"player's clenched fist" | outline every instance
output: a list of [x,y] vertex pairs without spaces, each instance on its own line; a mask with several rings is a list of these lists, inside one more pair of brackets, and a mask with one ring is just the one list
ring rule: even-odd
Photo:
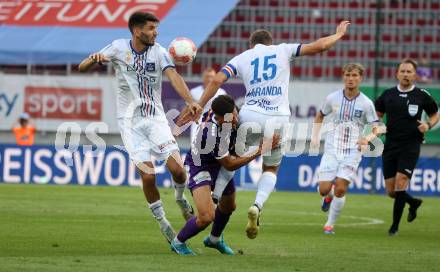
[[100,53],[94,53],[90,55],[89,58],[90,59],[95,63],[101,63],[108,62],[109,60],[104,54]]

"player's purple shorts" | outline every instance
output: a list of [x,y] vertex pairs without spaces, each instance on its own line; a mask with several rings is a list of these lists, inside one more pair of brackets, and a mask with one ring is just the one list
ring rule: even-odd
[[[191,192],[195,189],[202,186],[211,185],[211,191],[213,191],[215,187],[215,182],[217,178],[218,174],[220,170],[220,167],[198,167],[190,166],[189,173],[189,178],[188,187]],[[231,179],[228,184],[225,188],[223,195],[229,195],[235,192],[235,186],[234,181],[235,180]]]

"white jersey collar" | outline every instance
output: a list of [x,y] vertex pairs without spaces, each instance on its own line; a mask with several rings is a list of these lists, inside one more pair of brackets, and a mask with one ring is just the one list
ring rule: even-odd
[[401,92],[402,92],[406,93],[414,90],[415,86],[416,85],[412,85],[411,88],[410,88],[407,90],[403,90],[400,88],[400,84],[398,84],[397,87],[398,91]]

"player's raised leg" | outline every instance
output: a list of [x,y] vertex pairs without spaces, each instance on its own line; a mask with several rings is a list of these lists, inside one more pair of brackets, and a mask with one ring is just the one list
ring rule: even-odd
[[247,237],[251,239],[255,239],[258,234],[259,230],[259,226],[260,214],[265,202],[266,202],[275,187],[277,179],[277,175],[276,174],[278,170],[278,166],[267,166],[263,163],[263,172],[258,182],[256,196],[254,204],[248,209],[248,222],[246,227],[246,231]]
[[334,185],[332,181],[319,181],[319,186],[318,190],[320,194],[322,197],[322,202],[321,209],[323,212],[327,212],[329,209],[331,205],[332,199],[333,201],[334,191]]
[[333,228],[336,221],[339,216],[341,211],[345,204],[345,194],[346,194],[349,183],[350,182],[346,180],[338,177],[335,182],[334,196],[331,206],[330,204],[330,208],[327,222],[325,224],[324,228],[324,232],[327,234],[334,234]]
[[156,219],[160,227],[162,233],[169,243],[174,239],[175,233],[170,223],[166,218],[165,213],[158,189],[156,185],[156,180],[154,170],[154,166],[152,162],[144,162],[137,164],[138,171],[142,180],[142,187],[144,195],[148,203],[148,207],[150,208],[154,218]]
[[197,215],[188,220],[185,225],[171,243],[171,247],[177,254],[182,255],[195,255],[192,250],[187,247],[186,242],[189,239],[195,236],[202,231],[214,220],[215,216],[215,211],[214,204],[211,198],[211,189],[210,185],[205,183],[198,187],[195,187],[192,192],[194,200],[197,210]]
[[167,159],[166,165],[172,176],[174,186],[175,190],[175,196],[176,202],[180,208],[183,216],[186,221],[190,219],[194,215],[194,211],[191,205],[184,195],[184,191],[187,185],[187,175],[182,161],[178,150],[175,150]]
[[233,184],[229,183],[225,190],[226,194],[221,197],[219,204],[215,211],[215,215],[213,224],[211,232],[209,236],[204,239],[204,246],[214,248],[223,254],[232,255],[234,254],[233,250],[225,243],[223,236],[223,232],[225,228],[229,221],[231,215],[236,208],[235,197],[235,190],[228,194],[228,189],[233,188]]

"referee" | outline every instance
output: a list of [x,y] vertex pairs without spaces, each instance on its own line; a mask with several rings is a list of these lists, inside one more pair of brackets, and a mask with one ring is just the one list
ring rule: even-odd
[[[424,133],[431,129],[439,120],[438,108],[437,104],[428,92],[415,86],[414,83],[416,76],[417,63],[410,59],[405,59],[399,65],[397,71],[397,77],[399,84],[395,87],[385,90],[381,96],[376,100],[375,105],[378,116],[382,118],[386,113],[387,117],[387,131],[383,154],[382,153],[383,172],[387,192],[390,197],[394,199],[393,218],[393,222],[389,230],[389,235],[393,236],[397,234],[400,220],[406,203],[409,203],[409,211],[407,221],[411,222],[417,217],[417,210],[422,203],[421,199],[414,198],[406,192],[408,184],[419,157],[421,144],[424,140]],[[421,121],[421,115],[424,110],[430,118],[426,123]]]

